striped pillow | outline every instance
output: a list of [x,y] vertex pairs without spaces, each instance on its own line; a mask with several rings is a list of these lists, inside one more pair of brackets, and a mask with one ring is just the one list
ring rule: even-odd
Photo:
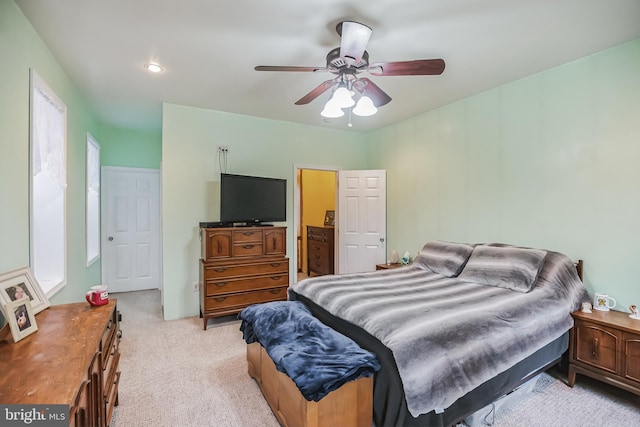
[[532,290],[546,255],[546,251],[535,249],[512,247],[478,245],[474,249],[466,265],[457,278],[463,281],[504,288],[526,293]]
[[425,267],[438,274],[448,277],[454,277],[458,275],[463,268],[473,250],[471,245],[460,243],[455,243],[440,241],[431,241],[424,245],[422,249],[415,258],[414,263]]

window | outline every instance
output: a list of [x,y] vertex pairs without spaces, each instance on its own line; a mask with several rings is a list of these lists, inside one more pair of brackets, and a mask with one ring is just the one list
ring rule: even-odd
[[50,296],[63,287],[66,281],[66,107],[35,71],[31,69],[31,92],[30,117],[31,123],[30,146],[31,167],[30,234],[30,256],[31,267],[37,280],[46,294]]
[[86,235],[87,267],[88,267],[99,258],[100,254],[100,146],[91,134],[87,133],[86,156]]

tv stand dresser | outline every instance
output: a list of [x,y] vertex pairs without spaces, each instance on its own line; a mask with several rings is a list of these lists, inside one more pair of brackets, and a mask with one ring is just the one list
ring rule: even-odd
[[200,316],[203,320],[203,327],[206,331],[208,319],[238,313],[249,305],[287,299],[287,291],[289,284],[289,260],[286,256],[286,227],[277,226],[207,227],[207,223],[201,223],[200,233],[201,245],[201,254],[199,274]]

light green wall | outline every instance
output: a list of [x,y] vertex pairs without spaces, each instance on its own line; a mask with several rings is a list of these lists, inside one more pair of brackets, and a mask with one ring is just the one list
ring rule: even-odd
[[620,310],[640,301],[640,264],[637,259],[640,242],[640,49],[640,39],[491,90],[369,134],[369,167],[387,169],[389,247],[414,254],[430,239],[469,242],[501,242],[556,250],[585,261],[585,283],[591,294],[595,291],[607,292],[618,300]]
[[[227,172],[288,179],[287,218],[287,251],[290,257],[295,243],[295,234],[293,228],[293,210],[295,174],[294,164],[348,168],[366,168],[365,135],[326,129],[169,104],[163,106],[162,177],[163,233],[163,299],[165,320],[198,315],[198,294],[191,291],[191,283],[198,280],[198,261],[200,257],[200,245],[197,225],[202,221],[215,221],[219,219],[219,166],[216,147],[223,144],[229,147]],[[295,274],[296,260],[290,260],[290,273]]]
[[29,69],[33,68],[67,106],[67,286],[50,299],[53,304],[83,300],[87,287],[100,283],[100,264],[95,262],[90,268],[86,268],[85,231],[85,177],[86,131],[90,132],[99,139],[98,123],[81,93],[65,73],[12,0],[0,0],[0,95],[0,178],[0,237],[0,273],[27,266],[29,261]]
[[160,129],[156,130],[147,130],[127,129],[106,125],[102,125],[100,129],[101,159],[102,165],[109,166],[145,168],[160,169],[161,165],[162,143],[162,134]]
[[426,241],[434,239],[475,242],[494,241],[549,248],[585,260],[585,281],[590,291],[605,291],[617,298],[621,307],[640,301],[637,280],[640,267],[634,260],[639,241],[640,195],[640,61],[640,39],[606,51],[475,96],[366,135],[329,130],[168,104],[164,106],[163,133],[115,128],[100,124],[82,95],[11,0],[0,0],[0,194],[3,208],[0,212],[0,273],[29,264],[28,188],[29,114],[29,67],[33,67],[68,106],[68,286],[52,298],[53,304],[81,300],[87,287],[100,282],[99,262],[86,269],[84,218],[85,132],[90,131],[101,144],[104,165],[157,168],[163,159],[163,238],[165,318],[175,318],[198,314],[197,294],[190,291],[190,283],[196,280],[199,254],[198,221],[218,220],[218,162],[215,145],[229,145],[229,172],[289,178],[288,241],[289,253],[295,242],[292,228],[294,164],[351,168],[383,168],[387,170],[388,197],[388,248],[416,252]]

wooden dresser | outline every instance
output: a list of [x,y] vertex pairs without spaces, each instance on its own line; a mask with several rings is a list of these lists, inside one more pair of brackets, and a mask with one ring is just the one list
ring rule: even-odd
[[116,301],[111,299],[108,305],[92,307],[85,302],[52,306],[36,315],[38,331],[14,344],[10,335],[0,343],[0,401],[4,404],[21,404],[25,405],[56,404],[69,405],[69,425],[79,427],[104,427],[110,424],[114,407],[118,405],[119,361],[119,342],[121,335]]
[[631,319],[627,313],[616,311],[603,311],[593,310],[592,314],[579,311],[572,313],[575,323],[571,331],[568,379],[568,385],[572,387],[576,379],[576,374],[583,374],[631,392],[640,395],[640,320]]
[[307,226],[307,247],[308,275],[310,276],[312,272],[321,275],[334,274],[334,227],[328,226]]
[[208,319],[240,312],[244,308],[253,304],[287,299],[287,289],[289,285],[289,261],[286,255],[286,227],[272,226],[253,227],[201,228],[201,251],[199,284],[200,294],[200,315],[204,320],[203,326],[206,331]]

